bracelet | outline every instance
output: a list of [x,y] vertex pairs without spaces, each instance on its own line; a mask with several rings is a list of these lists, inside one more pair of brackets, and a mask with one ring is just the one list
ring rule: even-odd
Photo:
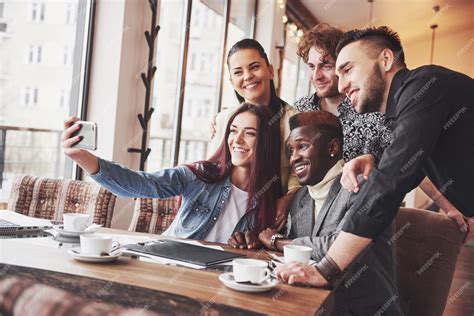
[[271,236],[270,245],[271,249],[273,250],[277,250],[276,247],[276,242],[279,238],[280,239],[284,238],[284,236],[280,234],[275,234]]
[[316,270],[320,273],[322,277],[328,281],[328,283],[331,283],[339,277],[342,273],[341,269],[339,267],[329,255],[326,255],[325,257],[315,265]]

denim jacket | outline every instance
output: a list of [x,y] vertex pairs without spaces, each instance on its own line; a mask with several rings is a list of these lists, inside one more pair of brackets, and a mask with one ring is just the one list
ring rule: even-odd
[[[163,235],[202,240],[206,237],[220,216],[231,189],[230,176],[217,183],[206,183],[202,181],[186,166],[180,166],[152,173],[134,171],[109,161],[99,159],[99,172],[90,176],[92,179],[116,195],[127,198],[165,198],[182,195],[183,201],[175,219]],[[245,231],[254,229],[256,222],[256,209],[252,208],[236,223],[228,223],[234,226],[234,231]]]

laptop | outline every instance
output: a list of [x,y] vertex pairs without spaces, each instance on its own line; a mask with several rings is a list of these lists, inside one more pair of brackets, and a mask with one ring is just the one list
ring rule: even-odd
[[40,232],[49,229],[53,227],[51,221],[44,219],[34,218],[30,217],[14,212],[7,210],[0,210],[0,235],[13,235],[23,233]]

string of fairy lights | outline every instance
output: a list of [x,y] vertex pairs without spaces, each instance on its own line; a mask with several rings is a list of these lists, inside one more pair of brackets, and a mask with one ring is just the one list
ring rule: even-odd
[[[282,22],[285,26],[286,27],[286,31],[290,39],[291,39],[297,43],[299,43],[304,34],[303,30],[299,28],[298,27],[295,23],[289,21],[287,14],[283,14],[282,18]],[[278,5],[281,10],[285,10],[286,4],[286,0],[278,0]]]

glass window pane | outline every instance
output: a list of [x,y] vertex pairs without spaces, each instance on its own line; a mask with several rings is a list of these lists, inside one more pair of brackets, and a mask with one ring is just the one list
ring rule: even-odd
[[291,104],[295,103],[294,102],[299,96],[297,93],[297,88],[299,76],[298,71],[298,66],[299,62],[297,54],[297,44],[298,39],[296,35],[296,26],[292,23],[287,23],[286,27],[285,38],[285,56],[283,62],[281,75],[280,92],[280,98]]
[[[184,103],[178,164],[186,163],[204,159],[207,151],[207,145],[210,135],[210,125],[211,115],[216,107],[220,74],[221,41],[223,26],[223,16],[224,0],[193,1],[192,8],[191,20],[200,15],[200,23],[195,25],[191,22],[188,56],[195,54],[197,65],[194,70],[189,62],[187,66],[187,74],[185,86]],[[186,108],[192,106],[191,110]]]
[[[77,23],[64,24],[64,17],[70,5],[77,7],[79,0],[56,1],[2,1],[2,22],[4,26],[0,31],[0,94],[0,201],[6,201],[8,197],[13,174],[26,174],[45,177],[61,178],[71,176],[65,175],[64,166],[65,159],[60,146],[60,137],[62,130],[62,122],[70,113],[69,104],[63,104],[68,100],[73,82],[73,72],[72,55],[81,53],[84,41],[76,42]],[[71,48],[71,63],[64,65],[62,55],[64,45]],[[79,18],[84,19],[89,18],[84,14]]]
[[[179,92],[179,69],[181,42],[185,12],[185,1],[167,0],[162,0],[160,7],[160,16],[159,23],[161,27],[157,38],[156,61],[157,70],[155,75],[154,86],[154,90],[152,103],[155,110],[150,123],[150,138],[149,145],[151,152],[147,160],[147,170],[152,171],[160,170],[172,166],[172,161],[171,154],[174,113],[177,103]],[[188,55],[192,57],[189,65],[196,69],[196,55]]]
[[295,99],[295,101],[300,98],[304,96],[309,95],[310,85],[310,74],[308,66],[303,62],[302,58],[298,58],[299,71],[298,72],[298,81],[296,94]]
[[290,104],[294,103],[296,97],[295,95],[295,91],[297,79],[297,65],[290,60],[285,57],[283,64],[281,81],[280,98]]
[[[238,41],[245,38],[252,38],[252,27],[254,16],[255,0],[249,0],[247,1],[231,1],[230,16],[227,38],[227,47],[226,56],[229,49]],[[228,79],[229,75],[228,67],[225,64],[224,71],[224,78],[221,109],[224,109],[238,104],[234,91],[231,84]]]

